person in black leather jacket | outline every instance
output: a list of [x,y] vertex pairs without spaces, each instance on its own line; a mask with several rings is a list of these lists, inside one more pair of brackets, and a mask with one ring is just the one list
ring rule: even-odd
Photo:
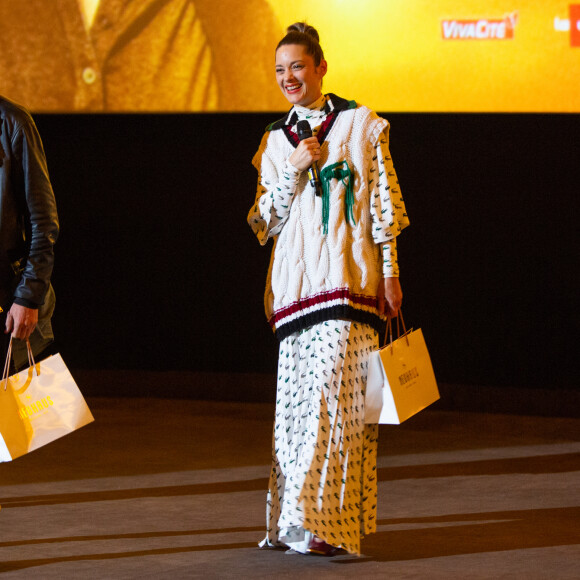
[[24,345],[23,340],[30,339],[36,354],[51,342],[53,337],[50,323],[54,302],[54,295],[50,283],[54,259],[53,247],[58,237],[59,227],[55,199],[49,178],[43,145],[33,119],[26,109],[4,97],[0,97],[0,306],[2,310],[0,321],[5,327],[2,351],[6,348],[10,335],[21,341],[15,341],[15,358]]

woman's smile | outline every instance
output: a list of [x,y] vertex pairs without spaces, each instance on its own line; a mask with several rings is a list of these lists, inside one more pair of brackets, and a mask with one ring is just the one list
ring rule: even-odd
[[296,92],[300,89],[302,85],[299,83],[295,83],[293,84],[287,84],[285,88],[286,88],[286,92],[291,93],[291,94]]

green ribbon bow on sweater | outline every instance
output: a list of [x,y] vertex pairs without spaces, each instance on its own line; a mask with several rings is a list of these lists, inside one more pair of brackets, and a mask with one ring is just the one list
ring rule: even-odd
[[323,231],[324,235],[328,233],[329,210],[330,200],[330,181],[333,179],[341,179],[346,189],[345,204],[346,220],[352,222],[352,225],[356,225],[353,212],[354,198],[354,193],[353,186],[354,176],[346,161],[342,161],[324,168],[320,173],[320,179],[322,187],[322,211]]

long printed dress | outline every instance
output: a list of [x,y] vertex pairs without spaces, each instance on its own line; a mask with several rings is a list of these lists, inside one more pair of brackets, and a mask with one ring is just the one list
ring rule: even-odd
[[[364,396],[370,352],[378,347],[378,332],[370,325],[348,320],[327,320],[289,335],[281,341],[279,349],[276,412],[272,446],[273,454],[267,504],[267,536],[260,545],[287,547],[306,553],[310,538],[314,535],[330,544],[359,555],[361,538],[376,530],[376,503],[377,493],[376,462],[378,425],[364,425]],[[248,219],[261,243],[279,234],[288,211],[288,200],[294,196],[299,176],[289,163],[280,168],[280,179],[276,186],[278,195],[269,195],[260,179],[257,199]],[[374,150],[369,150],[377,177],[370,193],[374,201],[370,209],[374,233],[385,228],[381,215],[396,205],[401,229],[408,224],[390,156],[387,137],[383,135]],[[398,276],[398,268],[395,235],[392,239],[386,234],[374,241],[381,244],[383,276]],[[298,119],[308,119],[315,136],[325,117],[325,96],[308,108],[294,106]]]
[[276,413],[273,441],[273,460],[267,503],[267,545],[287,545],[302,553],[306,550],[311,533],[335,546],[339,546],[352,553],[359,554],[361,536],[375,531],[377,484],[376,475],[377,425],[364,426],[364,393],[369,353],[377,347],[378,333],[369,326],[349,321],[327,321],[288,337],[280,343],[277,389]]

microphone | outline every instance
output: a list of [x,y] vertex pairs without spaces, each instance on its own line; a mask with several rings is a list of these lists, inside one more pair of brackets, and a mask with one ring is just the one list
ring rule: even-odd
[[[317,196],[321,196],[320,178],[317,161],[314,161],[308,171],[309,180],[315,191]],[[312,137],[312,130],[307,120],[302,120],[297,122],[297,134],[300,141]]]

